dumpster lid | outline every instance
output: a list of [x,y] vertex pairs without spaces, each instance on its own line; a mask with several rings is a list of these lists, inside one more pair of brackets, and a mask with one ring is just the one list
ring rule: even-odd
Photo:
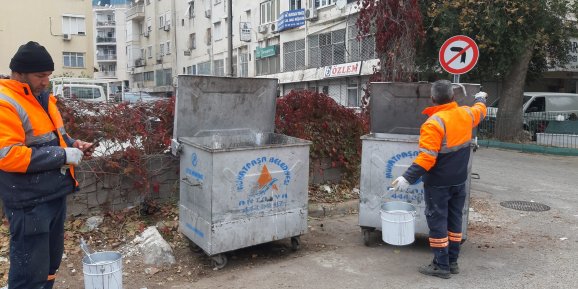
[[[375,82],[371,84],[372,95],[370,102],[371,133],[378,133],[409,134],[415,135],[419,135],[421,125],[427,120],[427,116],[422,114],[423,109],[433,105],[430,96],[431,83],[424,82],[414,83]],[[473,106],[474,94],[480,91],[480,84],[454,83],[454,98],[460,106],[466,105]]]
[[256,78],[237,78],[206,76],[179,75],[177,81],[173,138],[188,137],[195,136],[204,132],[215,132],[228,130],[258,132],[273,132],[278,79]]

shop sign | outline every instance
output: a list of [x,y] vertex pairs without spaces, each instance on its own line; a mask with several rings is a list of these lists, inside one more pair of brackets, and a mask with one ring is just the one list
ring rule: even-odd
[[357,62],[356,62],[326,66],[325,68],[324,77],[327,78],[336,77],[340,77],[354,75],[359,75],[361,71],[361,61]]
[[240,22],[240,41],[249,42],[251,42],[251,23],[249,22]]
[[257,47],[256,49],[255,56],[257,59],[271,57],[271,56],[275,56],[277,52],[276,49],[277,46],[273,45],[274,46],[261,47]]
[[282,12],[278,21],[277,30],[279,32],[289,29],[302,26],[305,24],[305,9],[297,9],[295,10],[291,10]]

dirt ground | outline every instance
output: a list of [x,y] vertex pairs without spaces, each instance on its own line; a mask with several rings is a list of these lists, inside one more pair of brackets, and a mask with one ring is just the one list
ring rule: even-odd
[[[265,266],[277,263],[290,258],[297,258],[322,251],[339,249],[339,245],[334,236],[324,228],[325,218],[309,218],[309,232],[302,237],[300,250],[292,251],[290,239],[281,240],[238,250],[228,253],[228,265],[222,269],[216,269],[211,259],[202,252],[195,250],[186,237],[179,233],[177,227],[177,209],[175,203],[173,208],[165,208],[145,217],[141,216],[135,211],[128,211],[122,226],[118,226],[117,215],[106,215],[104,222],[98,229],[92,232],[83,232],[83,227],[86,217],[69,218],[67,222],[67,233],[64,258],[59,271],[55,288],[85,288],[82,261],[84,255],[78,244],[79,237],[84,237],[91,249],[97,251],[120,251],[123,255],[123,283],[125,289],[130,288],[171,288],[187,282],[192,284],[204,278],[209,278],[224,271],[240,271],[257,266]],[[142,256],[135,254],[126,257],[126,252],[130,251],[130,242],[141,228],[145,228],[147,224],[162,224],[159,230],[172,247],[176,261],[174,265],[155,266],[144,264]],[[478,240],[484,240],[484,235],[494,235],[499,228],[489,224],[489,220],[484,216],[485,220],[478,219],[470,224],[469,233]],[[476,214],[487,216],[492,209],[482,198],[472,198],[470,205]],[[7,247],[7,229],[5,223],[0,241],[0,257],[8,258]],[[8,264],[5,260],[0,270],[1,286],[6,284]],[[480,248],[489,248],[492,246],[481,242]],[[72,229],[78,230],[76,234]],[[137,228],[133,233],[133,228]]]

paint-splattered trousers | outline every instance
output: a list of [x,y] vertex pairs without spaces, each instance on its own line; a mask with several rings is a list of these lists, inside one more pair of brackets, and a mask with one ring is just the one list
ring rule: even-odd
[[426,203],[425,216],[430,230],[429,239],[430,246],[434,254],[434,258],[433,262],[438,265],[441,269],[448,270],[450,262],[456,262],[459,256],[460,246],[462,239],[462,221],[463,209],[467,195],[465,184],[445,187],[436,187],[424,185],[424,190]]
[[48,202],[21,209],[5,208],[5,214],[10,224],[10,266],[8,282],[8,289],[53,289],[55,274],[60,265],[64,247],[64,223],[66,216],[66,196]]

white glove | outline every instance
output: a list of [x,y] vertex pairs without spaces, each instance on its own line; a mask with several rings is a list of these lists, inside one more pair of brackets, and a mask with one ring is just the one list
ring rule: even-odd
[[481,91],[475,94],[475,98],[481,98],[485,100],[487,98],[488,94],[485,92]]
[[64,148],[65,152],[66,160],[66,164],[77,166],[80,164],[84,154],[80,149],[76,148],[66,147],[68,148]]
[[410,184],[409,183],[403,176],[400,176],[392,182],[393,189],[396,191],[405,191],[409,188]]

